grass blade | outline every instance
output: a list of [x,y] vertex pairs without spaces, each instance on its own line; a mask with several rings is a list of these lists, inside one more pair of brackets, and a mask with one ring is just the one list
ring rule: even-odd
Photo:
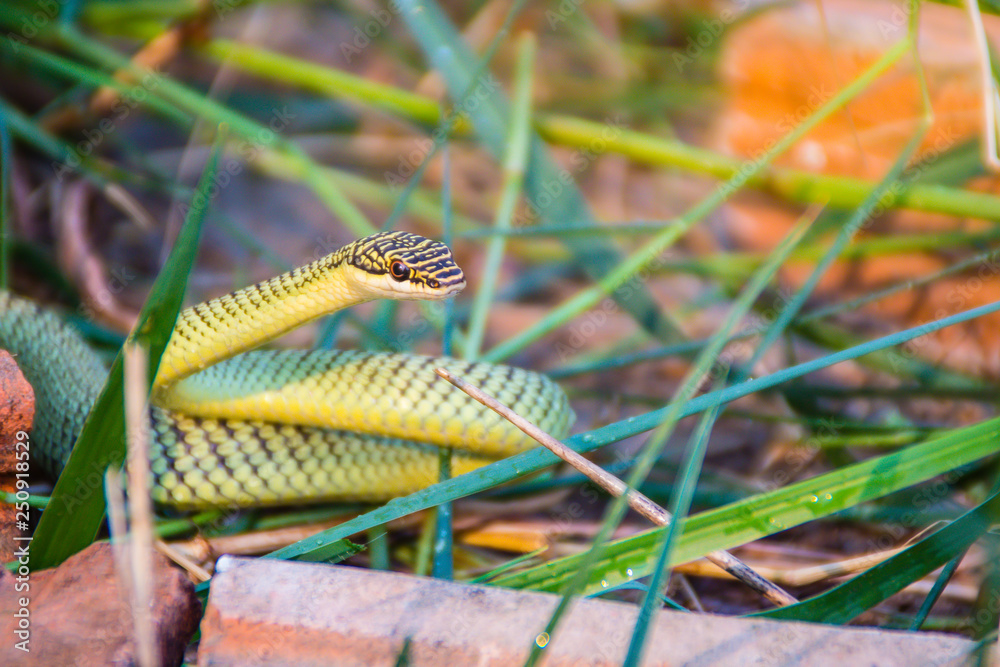
[[[690,517],[685,522],[683,535],[669,565],[692,561],[713,550],[732,548],[865,502],[879,498],[953,470],[1000,451],[1000,418],[964,428],[894,453],[859,463]],[[659,529],[608,544],[599,570],[590,578],[586,590],[589,594],[651,573],[655,558],[654,546],[662,537]],[[574,555],[499,578],[492,583],[511,587],[555,591],[575,575],[582,560],[582,555]]]
[[[802,239],[812,220],[804,217],[790,230],[778,248],[756,273],[730,308],[723,323],[686,374],[671,403],[666,407],[663,419],[645,443],[626,481],[628,488],[637,488],[645,480],[673,432],[685,403],[692,396],[721,351],[730,332],[746,314],[792,250]],[[607,510],[599,532],[579,563],[575,574],[560,590],[562,597],[545,629],[549,636],[553,636],[560,618],[565,612],[572,598],[577,595],[586,582],[596,562],[601,558],[605,546],[612,532],[625,516],[626,496],[614,498]],[[641,642],[645,632],[643,625],[649,619],[640,612],[636,632]],[[540,647],[533,645],[526,665],[535,664],[540,657]],[[673,516],[670,531],[677,530],[683,523],[683,517]],[[659,587],[651,587],[653,592],[647,597],[644,605],[653,603]],[[688,459],[682,475],[687,476],[692,470],[694,459]]]
[[909,628],[910,631],[918,631],[926,620],[931,610],[956,572],[967,550],[961,550],[943,567],[936,580],[931,590],[925,598],[913,619]]
[[671,497],[669,511],[676,518],[667,528],[663,543],[657,550],[659,555],[636,621],[623,667],[635,667],[641,664],[642,653],[648,633],[649,624],[662,594],[663,582],[669,571],[667,567],[675,543],[681,536],[684,524],[683,520],[689,512],[711,432],[719,413],[719,407],[705,411],[685,450],[680,481]]
[[730,180],[721,184],[709,195],[687,210],[678,220],[677,224],[661,232],[606,273],[595,285],[583,290],[552,309],[546,317],[488,351],[482,358],[492,362],[501,361],[595,305],[607,296],[632,294],[644,287],[636,275],[655,264],[661,254],[697,223],[745,185],[750,178],[764,170],[774,158],[781,154],[813,128],[863,91],[895,63],[909,47],[910,39],[903,39],[888,50],[862,74],[754,160],[750,161]]
[[[673,168],[728,179],[738,175],[743,164],[739,159],[639,131],[625,129],[607,140],[607,150],[628,157],[637,164]],[[805,170],[786,167],[776,167],[755,174],[747,180],[747,186],[775,194],[792,202],[807,203],[826,202],[829,207],[849,210],[858,207],[869,195],[876,184],[862,178],[826,175]],[[1000,220],[1000,210],[996,196],[943,185],[914,183],[906,186],[890,206],[897,208],[935,212],[961,217],[975,217],[995,221]],[[571,146],[585,145],[595,136],[601,136],[603,125],[585,119],[550,115],[539,119],[537,126],[542,137],[555,144]]]
[[[323,560],[346,549],[345,538],[371,527],[450,500],[454,500],[486,490],[558,463],[559,459],[546,450],[536,449],[483,467],[477,470],[389,502],[384,506],[312,537],[271,553],[272,558]],[[687,402],[678,414],[682,418],[780,384],[835,364],[891,347],[947,327],[1000,311],[1000,302],[979,307],[886,336],[737,385],[699,396]],[[663,408],[567,438],[565,443],[578,452],[587,452],[652,429],[663,421],[668,408]]]
[[[519,43],[513,112],[509,138],[503,164],[503,179],[501,200],[497,210],[494,228],[501,233],[510,229],[516,205],[521,195],[529,147],[532,91],[533,87],[533,70],[537,48],[534,36],[526,32]],[[468,360],[474,360],[478,357],[485,332],[488,311],[493,299],[506,244],[506,236],[499,235],[491,238],[488,245],[482,271],[482,279],[469,316],[469,327],[463,357]]]
[[[436,506],[434,516],[432,577],[448,580],[453,579],[454,571],[453,547],[454,543],[453,520],[453,505],[449,501]],[[442,212],[443,242],[450,246],[452,231],[451,164],[447,145],[445,145],[442,156],[443,164]],[[454,299],[448,299],[445,306],[445,325],[442,335],[442,354],[447,357],[452,355],[454,324]],[[439,482],[452,479],[452,451],[442,447],[439,451]]]
[[[417,0],[400,0],[401,13],[431,64],[441,73],[452,96],[456,97],[476,85],[481,90],[483,103],[470,113],[478,135],[494,155],[503,156],[509,131],[510,108],[492,77],[484,76],[477,82],[470,64],[478,62],[436,2]],[[532,132],[531,147],[524,185],[527,198],[548,222],[595,224],[591,211],[578,188],[552,161],[543,142]],[[641,326],[658,337],[670,342],[683,338],[680,332],[660,311],[648,290],[640,286],[625,295],[620,294],[615,297]],[[564,239],[580,267],[595,279],[602,279],[620,260],[619,253],[601,238],[579,238],[570,236]]]
[[[92,542],[97,534],[105,513],[104,496],[99,482],[91,483],[96,471],[100,480],[108,467],[118,469],[125,459],[123,373],[123,355],[119,352],[100,397],[92,410],[76,443],[68,462],[56,483],[51,499],[35,532],[32,547],[32,567],[40,569],[57,565]],[[148,349],[149,381],[155,377],[159,359],[169,339],[184,296],[188,276],[195,259],[202,222],[210,199],[224,134],[220,132],[176,242],[142,309],[137,325],[126,344],[137,343]]]
[[911,583],[929,574],[966,550],[995,523],[1000,520],[1000,493],[995,493],[977,507],[935,533],[851,580],[840,585],[827,592],[795,605],[765,611],[752,615],[776,619],[844,624],[902,589]]

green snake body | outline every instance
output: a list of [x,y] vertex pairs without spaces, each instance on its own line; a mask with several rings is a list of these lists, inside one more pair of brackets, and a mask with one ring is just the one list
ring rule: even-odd
[[[374,298],[431,299],[449,297],[464,286],[464,278],[446,246],[408,233],[392,232],[361,239],[301,269],[182,311],[154,382],[150,456],[155,502],[183,509],[254,506],[337,500],[380,501],[415,491],[438,481],[438,447],[453,448],[456,475],[535,445],[532,439],[434,374],[442,366],[478,385],[559,438],[566,435],[574,416],[563,391],[545,376],[512,367],[416,355],[339,351],[249,350],[301,324],[338,309]],[[58,475],[107,375],[99,358],[71,327],[29,301],[0,291],[0,347],[11,350],[36,393],[35,449],[40,463],[53,474]]]

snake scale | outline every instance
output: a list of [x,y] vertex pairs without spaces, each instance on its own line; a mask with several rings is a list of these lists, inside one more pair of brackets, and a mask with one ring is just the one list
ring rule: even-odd
[[[345,307],[380,298],[417,300],[449,298],[465,287],[465,278],[447,246],[407,232],[384,232],[360,239],[306,266],[182,311],[160,362],[152,396],[150,461],[155,502],[185,510],[215,507],[243,507],[340,500],[382,501],[423,488],[438,480],[438,447],[454,449],[453,472],[459,474],[534,446],[532,439],[433,373],[442,366],[478,385],[556,437],[565,437],[574,418],[565,393],[547,377],[513,367],[407,354],[316,350],[253,350],[289,330]],[[108,373],[98,356],[72,327],[32,302],[0,290],[0,347],[13,353],[36,394],[35,456],[49,473],[58,476]]]

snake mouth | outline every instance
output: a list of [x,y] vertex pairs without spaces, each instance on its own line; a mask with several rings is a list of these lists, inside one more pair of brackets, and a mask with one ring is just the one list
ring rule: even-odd
[[455,295],[462,291],[466,286],[466,282],[463,276],[459,281],[454,283],[450,286],[447,289],[446,297],[450,297]]
[[423,298],[432,299],[445,299],[455,296],[465,288],[467,284],[465,278],[460,269],[458,269],[458,275],[450,278],[446,281],[436,277],[437,283],[436,287],[430,280],[424,285]]
[[442,270],[432,273],[425,282],[429,288],[439,290],[447,297],[456,294],[465,288],[466,284],[466,280],[463,271],[456,265],[452,264],[452,266]]

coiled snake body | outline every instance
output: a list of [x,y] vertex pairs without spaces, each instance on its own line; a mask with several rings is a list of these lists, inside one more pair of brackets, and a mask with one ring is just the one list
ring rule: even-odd
[[[458,474],[534,446],[529,437],[434,374],[442,366],[472,381],[559,438],[566,436],[574,415],[562,390],[546,377],[512,367],[414,355],[341,351],[250,350],[300,325],[341,308],[377,298],[444,299],[463,289],[465,277],[445,245],[405,232],[387,232],[360,239],[305,267],[182,311],[161,360],[153,391],[151,460],[154,501],[182,509],[270,505],[331,500],[384,500],[434,484],[438,475],[438,447],[455,448],[453,470]],[[107,375],[102,362],[74,330],[31,302],[0,290],[0,347],[13,353],[36,393],[35,458],[55,476],[59,473]]]

